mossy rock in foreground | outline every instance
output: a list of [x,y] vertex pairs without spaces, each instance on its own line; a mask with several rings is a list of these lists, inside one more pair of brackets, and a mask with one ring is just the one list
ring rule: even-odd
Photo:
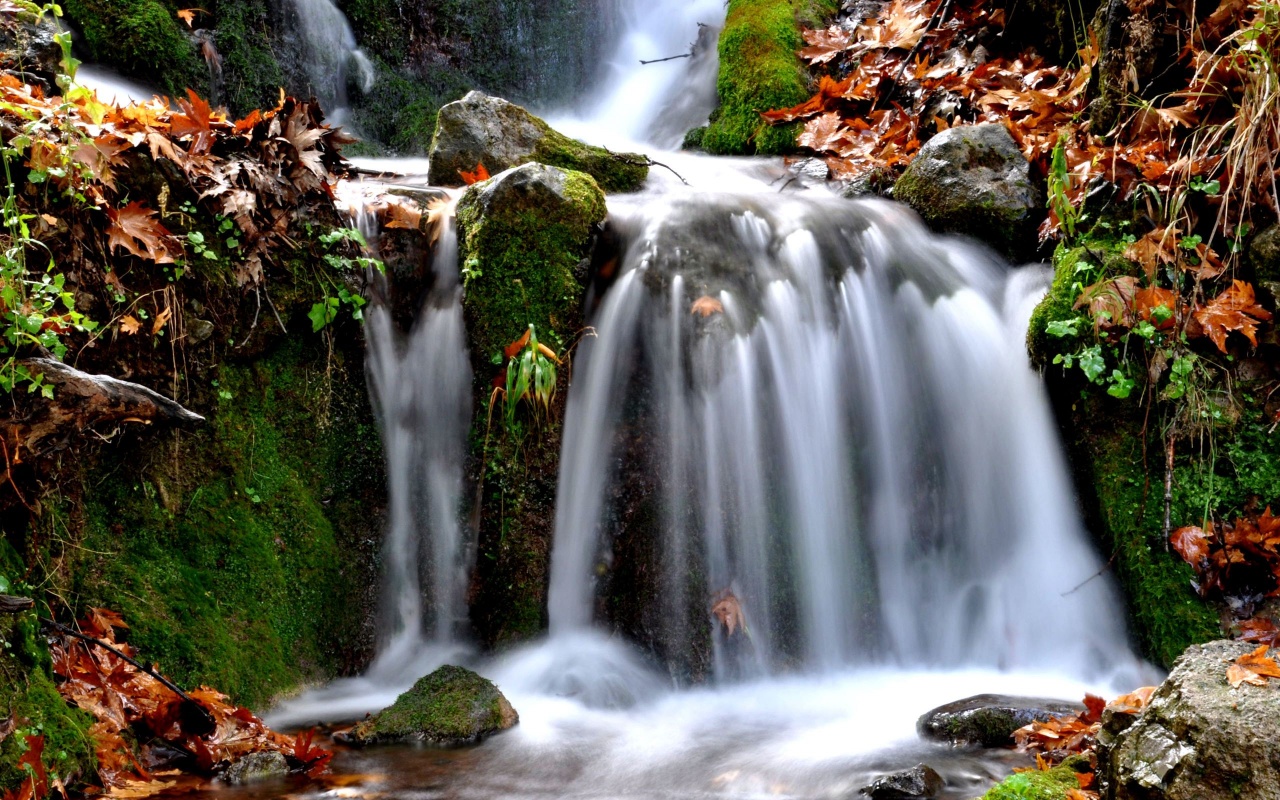
[[511,728],[519,722],[517,712],[492,682],[464,668],[446,665],[419,680],[409,691],[398,697],[394,704],[335,737],[343,743],[360,746],[409,741],[420,741],[442,746],[457,746],[477,742],[491,735]]
[[464,302],[469,337],[476,362],[483,364],[534,325],[539,339],[555,348],[565,347],[580,327],[583,286],[577,271],[606,212],[604,195],[591,175],[538,164],[526,164],[471,187],[459,202],[457,214],[461,263],[467,280]]
[[648,158],[638,154],[616,153],[566,137],[521,107],[502,99],[472,91],[463,98],[440,108],[430,154],[429,180],[435,185],[456,186],[463,184],[461,173],[474,171],[482,164],[492,175],[526,163],[536,162],[589,174],[608,192],[630,192],[639,188],[648,176]]

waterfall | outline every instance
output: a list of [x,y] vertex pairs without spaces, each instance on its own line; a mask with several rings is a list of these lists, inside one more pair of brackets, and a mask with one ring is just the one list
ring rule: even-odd
[[[651,533],[661,550],[651,564],[627,566],[633,573],[654,569],[662,628],[653,642],[672,664],[690,664],[709,646],[715,653],[713,673],[722,679],[795,669],[824,671],[883,662],[932,667],[1068,668],[1077,675],[1099,675],[1128,652],[1117,596],[1106,579],[1089,580],[1102,566],[1083,533],[1044,391],[1027,363],[1023,342],[1029,303],[1045,286],[972,245],[932,235],[909,212],[890,203],[803,196],[772,197],[683,193],[613,204],[613,222],[625,236],[626,267],[592,322],[600,337],[584,343],[568,403],[553,552],[550,605],[552,635],[591,626],[597,575],[618,514],[615,465],[638,457],[658,476],[660,517]],[[736,616],[733,635],[713,617],[713,605],[727,597]],[[646,442],[644,449],[619,452],[616,443],[633,437]],[[651,387],[641,411],[628,395],[637,387]]]
[[304,68],[309,80],[331,121],[339,125],[345,121],[348,103],[347,88],[349,78],[355,78],[367,93],[376,81],[374,68],[368,56],[358,47],[349,21],[332,0],[290,0],[297,23],[303,49]]
[[[717,102],[715,89],[718,60],[716,40],[726,14],[724,0],[652,0],[643,3],[627,0],[612,12],[619,34],[595,90],[574,111],[552,118],[555,126],[575,136],[597,142],[653,144],[665,149],[677,149],[688,129],[705,125]],[[692,57],[658,61],[692,53]]]
[[[295,724],[322,719],[349,719],[383,707],[422,676],[445,663],[468,658],[463,633],[466,617],[465,588],[472,548],[461,522],[463,463],[471,418],[472,378],[463,319],[456,227],[450,220],[432,254],[425,297],[408,333],[393,318],[386,275],[373,269],[367,276],[372,300],[365,311],[366,361],[371,398],[379,424],[388,475],[388,520],[383,547],[380,634],[376,656],[363,677],[339,681],[279,705],[270,716],[274,724]],[[378,228],[371,206],[387,188],[376,183],[341,184],[339,199],[371,246],[376,248]]]

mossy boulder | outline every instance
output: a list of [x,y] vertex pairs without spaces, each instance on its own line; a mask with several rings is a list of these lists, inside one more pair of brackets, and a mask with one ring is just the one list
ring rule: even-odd
[[799,124],[771,126],[762,119],[761,112],[798,105],[809,97],[809,78],[796,54],[804,45],[797,16],[799,12],[812,18],[834,9],[822,4],[789,0],[730,0],[718,47],[720,61],[717,88],[720,105],[698,144],[708,152],[716,154],[784,154],[794,151]]
[[492,682],[464,668],[446,665],[419,680],[409,691],[398,697],[394,704],[335,737],[343,743],[359,746],[398,742],[417,741],[447,747],[474,743],[493,734],[509,729],[518,723],[518,714],[505,697]]
[[129,76],[155,82],[163,92],[180,97],[189,86],[202,95],[207,95],[210,84],[209,70],[198,55],[195,44],[182,32],[173,7],[159,0],[66,0],[63,4],[68,18],[81,33],[84,50],[92,61],[107,64]]
[[921,716],[917,723],[918,733],[924,738],[943,741],[956,745],[975,745],[987,747],[1007,746],[1013,744],[1013,732],[1034,721],[1044,721],[1057,716],[1075,714],[1085,709],[1080,703],[1048,699],[985,694],[974,696],[935,708]]
[[911,206],[934,228],[945,232],[965,234],[981,239],[1010,257],[1018,258],[1027,254],[1035,244],[1034,231],[1037,217],[1044,206],[1042,193],[1030,178],[1029,165],[1006,128],[1000,124],[987,123],[952,128],[932,138],[925,144],[894,187],[894,198]]
[[1069,800],[1069,792],[1079,789],[1080,784],[1076,774],[1089,771],[1089,763],[1086,756],[1076,755],[1065,760],[1058,766],[1048,770],[1030,770],[1016,773],[988,791],[981,800]]
[[462,186],[461,172],[473,172],[481,163],[492,175],[532,161],[589,174],[607,192],[629,192],[639,188],[648,176],[648,160],[644,155],[619,153],[588,145],[563,135],[523,108],[500,98],[473,91],[460,100],[448,104],[440,110],[430,152],[429,180],[435,185]]
[[23,80],[40,84],[48,93],[56,90],[55,79],[62,56],[61,47],[55,39],[59,26],[51,16],[37,16],[33,14],[19,13],[11,24],[0,26],[0,69],[20,75]]
[[1243,685],[1233,689],[1227,681],[1227,664],[1254,649],[1253,643],[1217,641],[1190,648],[1181,656],[1140,717],[1123,725],[1106,719],[1098,741],[1099,780],[1105,796],[1117,800],[1226,800],[1280,797],[1280,689],[1273,684],[1260,686]]
[[540,339],[555,347],[564,347],[580,325],[583,287],[578,270],[606,213],[604,194],[591,175],[531,162],[470,187],[459,203],[457,211],[460,257],[466,284],[464,300],[468,331],[477,363],[486,363],[533,324]]

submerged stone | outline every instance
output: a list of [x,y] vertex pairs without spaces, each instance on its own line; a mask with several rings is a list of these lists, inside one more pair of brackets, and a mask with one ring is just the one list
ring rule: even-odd
[[223,780],[234,785],[241,785],[284,776],[288,774],[289,768],[287,761],[280,752],[273,750],[250,753],[232,763],[223,775]]
[[491,175],[532,161],[589,174],[608,192],[627,192],[637,190],[647,178],[649,159],[641,154],[614,153],[606,149],[589,145],[563,135],[523,108],[500,98],[473,91],[462,99],[446,105],[440,110],[430,152],[429,179],[433,184],[444,186],[463,185],[462,172],[473,172],[482,164]]
[[1233,690],[1226,679],[1229,662],[1253,650],[1256,645],[1226,641],[1188,647],[1140,717],[1125,719],[1106,711],[1098,738],[1098,774],[1103,796],[1113,800],[1234,800],[1238,798],[1280,798],[1280,686],[1273,680],[1262,686],[1243,684]]
[[924,738],[948,742],[955,745],[976,745],[990,747],[1012,745],[1014,731],[1034,721],[1045,721],[1051,718],[1080,712],[1085,708],[1078,703],[1050,699],[981,694],[941,706],[923,714],[917,722],[917,731]]
[[1008,256],[1017,257],[1030,250],[1037,216],[1043,209],[1042,192],[1031,182],[1028,163],[1006,128],[1000,124],[987,123],[952,128],[935,136],[926,143],[895,185],[894,198],[911,206],[934,228],[944,232],[965,234],[983,240]]
[[421,679],[389,707],[345,731],[335,735],[335,739],[346,744],[362,746],[396,742],[417,741],[448,747],[474,743],[496,733],[509,729],[518,723],[518,715],[505,697],[492,682],[465,668],[446,665]]
[[873,800],[924,800],[937,796],[945,786],[945,781],[934,769],[925,764],[919,764],[913,768],[879,778],[868,786],[860,790],[860,794],[867,795]]

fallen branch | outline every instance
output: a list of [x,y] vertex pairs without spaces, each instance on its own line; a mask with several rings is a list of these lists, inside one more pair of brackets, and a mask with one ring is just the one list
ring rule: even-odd
[[0,614],[14,614],[34,608],[35,602],[30,598],[0,594]]
[[65,446],[72,436],[102,424],[133,423],[147,425],[158,423],[181,424],[202,423],[204,418],[172,400],[144,386],[105,375],[88,374],[47,356],[18,362],[34,375],[40,375],[55,392],[50,399],[33,394],[20,413],[0,423],[0,437],[13,446],[12,463],[20,463],[19,453],[39,455]]

